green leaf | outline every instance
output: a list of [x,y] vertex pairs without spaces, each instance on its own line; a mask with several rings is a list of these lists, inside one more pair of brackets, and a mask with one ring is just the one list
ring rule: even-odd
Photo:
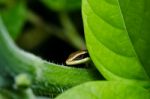
[[96,81],[98,82],[91,82],[87,83],[74,87],[71,89],[70,89],[57,97],[56,99],[150,99],[150,95],[149,91],[145,89],[134,84],[127,83],[121,82],[105,81],[100,82]]
[[26,13],[27,11],[26,6],[24,2],[19,2],[17,3],[8,9],[1,13],[0,14],[2,14],[2,17],[6,26],[7,26],[9,32],[13,39],[17,39],[17,38],[21,32],[21,31],[26,19]]
[[[30,53],[24,51],[20,49],[15,45],[13,41],[8,34],[7,28],[5,27],[1,18],[0,16],[0,18],[0,65],[0,86],[3,87],[7,86],[5,87],[16,85],[23,86],[25,85],[31,87],[37,95],[56,95],[61,92],[73,86],[86,82],[98,79],[100,78],[94,73],[95,71],[87,69],[85,69],[73,68],[48,62]],[[19,81],[23,79],[26,79],[26,82]],[[8,84],[4,84],[4,82],[9,82]],[[27,76],[24,77],[24,74],[25,75]],[[30,84],[31,82],[31,86],[29,86]],[[15,83],[14,81],[15,79]]]
[[81,0],[42,0],[42,2],[50,8],[57,11],[70,11],[77,10],[81,8]]
[[132,0],[83,0],[83,4],[82,7],[84,23],[85,33],[87,44],[88,49],[91,57],[99,71],[101,71],[104,76],[109,80],[122,80],[129,79],[144,80],[148,80],[149,82],[150,72],[150,45],[149,47],[150,41],[150,1],[148,0],[138,0],[140,1]]

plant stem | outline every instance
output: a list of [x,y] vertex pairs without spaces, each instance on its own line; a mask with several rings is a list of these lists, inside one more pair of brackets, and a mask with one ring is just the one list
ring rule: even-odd
[[[48,94],[52,93],[53,94],[57,94],[61,92],[67,88],[72,87],[79,84],[89,81],[91,81],[99,79],[99,77],[97,77],[93,70],[87,69],[83,69],[75,68],[59,65],[45,61],[40,58],[35,56],[20,49],[13,43],[13,41],[8,34],[8,33],[0,17],[0,61],[0,74],[3,78],[3,75],[9,75],[14,78],[18,75],[24,73],[22,74],[27,74],[31,80],[33,88],[34,91],[38,93],[35,94],[39,94],[40,92],[43,94]],[[6,82],[9,82],[7,81],[9,80],[5,79]]]
[[75,28],[75,27],[69,18],[68,14],[66,13],[62,13],[64,12],[60,13],[60,20],[64,29],[64,33],[65,35],[68,39],[76,48],[81,49],[86,49],[85,44],[83,40]]
[[[62,21],[60,22],[64,23],[62,22],[63,20],[69,24],[67,25],[69,26],[62,25],[64,26],[64,30],[59,27],[52,24],[48,24],[44,22],[41,18],[32,12],[30,11],[28,11],[27,18],[30,22],[34,24],[37,28],[43,30],[43,32],[41,32],[41,40],[43,36],[46,37],[52,35],[53,35],[59,38],[68,43],[72,46],[77,49],[85,49],[85,45],[83,40],[82,39],[78,34],[74,28],[74,27],[70,20],[69,21],[69,17],[64,15],[60,15],[60,18]],[[39,40],[37,41],[40,41],[40,37]],[[46,33],[43,33],[44,32]],[[47,36],[44,36],[45,35]]]

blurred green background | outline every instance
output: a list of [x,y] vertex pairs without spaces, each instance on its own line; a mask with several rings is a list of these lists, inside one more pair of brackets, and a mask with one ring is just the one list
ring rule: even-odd
[[14,40],[18,46],[25,50],[33,53],[39,56],[44,59],[55,63],[64,64],[64,63],[67,58],[69,54],[77,50],[86,49],[85,44],[83,26],[81,12],[81,0],[0,0],[0,15],[1,15],[5,25],[6,25],[11,36]]

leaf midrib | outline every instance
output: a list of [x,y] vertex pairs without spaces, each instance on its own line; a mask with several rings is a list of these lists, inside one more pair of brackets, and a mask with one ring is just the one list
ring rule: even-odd
[[[119,0],[117,0],[119,8],[120,8],[120,14],[121,14],[124,25],[125,30],[128,36],[128,39],[130,42],[134,51],[135,56],[138,62],[147,76],[150,80],[150,77],[149,77],[147,72],[145,70],[144,65],[137,54],[137,53],[133,44],[131,40],[131,37],[129,36],[129,32],[128,32],[124,18],[121,7],[120,6]],[[128,0],[128,5],[127,8],[129,6],[130,0]],[[142,19],[142,24],[143,22],[143,17]],[[126,12],[128,11],[127,9]]]

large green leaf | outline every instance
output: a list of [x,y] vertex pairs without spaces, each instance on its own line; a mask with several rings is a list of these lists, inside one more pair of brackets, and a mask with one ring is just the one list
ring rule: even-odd
[[107,81],[103,82],[103,81],[101,82],[91,82],[80,85],[73,88],[65,92],[56,98],[57,99],[148,99],[150,98],[150,94],[148,90],[145,90],[145,89],[134,84],[119,82]]
[[26,13],[27,11],[26,6],[24,2],[17,2],[17,3],[13,5],[13,6],[6,10],[5,10],[2,12],[0,14],[2,14],[2,19],[3,17],[4,23],[5,23],[12,38],[15,39],[18,37],[21,32],[22,29],[25,21],[26,21]]
[[81,8],[81,0],[42,0],[42,2],[50,8],[57,11],[69,11],[76,10]]
[[[0,16],[0,87],[10,86],[14,86],[14,85],[18,86],[22,86],[27,85],[28,88],[29,82],[31,82],[31,86],[34,91],[37,95],[52,95],[52,96],[56,95],[66,89],[73,86],[77,85],[81,83],[98,79],[98,78],[92,70],[86,69],[73,68],[61,65],[53,64],[55,63],[50,63],[36,56],[22,50],[17,47],[13,42],[13,41],[8,34],[7,28],[5,27],[1,18]],[[19,81],[23,79],[25,81]]]
[[150,1],[148,0],[137,0],[139,1],[133,0],[83,0],[83,5],[82,5],[85,33],[87,44],[87,45],[90,55],[96,66],[102,73],[107,79],[112,80],[132,79],[143,80],[148,80],[149,82],[150,72],[150,45],[149,47],[150,41]]

